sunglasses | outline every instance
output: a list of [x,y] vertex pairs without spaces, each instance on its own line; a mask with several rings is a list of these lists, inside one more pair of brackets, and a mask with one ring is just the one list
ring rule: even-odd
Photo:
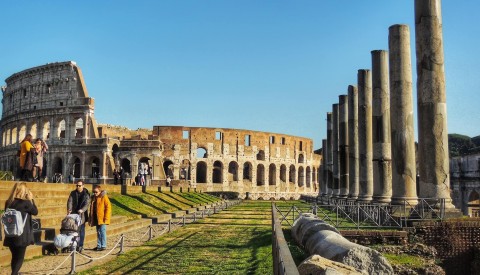
[[84,185],[75,185],[78,187],[82,187]]

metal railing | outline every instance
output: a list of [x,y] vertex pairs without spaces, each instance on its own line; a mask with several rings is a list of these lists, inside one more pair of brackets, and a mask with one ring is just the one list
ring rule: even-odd
[[315,208],[314,213],[320,218],[338,228],[347,227],[365,228],[372,227],[391,227],[400,228],[407,227],[409,222],[415,221],[434,220],[443,220],[445,217],[445,199],[439,198],[419,198],[415,203],[405,200],[400,204],[378,204],[370,202],[360,202],[348,199],[334,198],[323,196],[316,197],[302,196],[301,199],[312,204],[312,208]]
[[291,275],[295,275],[299,274],[298,270],[290,252],[290,250],[284,236],[281,223],[277,216],[277,208],[275,204],[276,203],[272,203],[272,247],[273,269],[275,275],[282,275],[286,274]]

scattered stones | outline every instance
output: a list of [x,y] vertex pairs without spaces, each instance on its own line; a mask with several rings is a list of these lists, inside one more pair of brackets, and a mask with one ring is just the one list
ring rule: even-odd
[[338,262],[332,261],[318,255],[312,255],[300,264],[298,268],[300,275],[309,275],[313,274],[318,275],[366,275],[366,272],[359,271],[352,267]]

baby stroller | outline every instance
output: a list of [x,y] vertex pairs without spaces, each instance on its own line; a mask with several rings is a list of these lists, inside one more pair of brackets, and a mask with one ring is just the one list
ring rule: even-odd
[[62,220],[60,232],[54,239],[54,243],[56,247],[60,249],[63,253],[73,251],[76,247],[78,242],[79,234],[79,227],[81,224],[81,219],[80,215],[76,214],[69,214]]

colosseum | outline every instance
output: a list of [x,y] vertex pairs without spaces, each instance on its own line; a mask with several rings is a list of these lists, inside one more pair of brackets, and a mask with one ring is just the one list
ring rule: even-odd
[[240,196],[255,199],[286,198],[298,198],[301,193],[317,194],[321,159],[321,154],[315,154],[312,139],[281,134],[236,129],[172,126],[155,126],[151,129],[131,130],[125,127],[97,123],[94,114],[94,99],[89,96],[81,71],[74,61],[45,64],[13,74],[5,80],[6,86],[2,87],[3,97],[2,117],[0,123],[2,146],[0,152],[0,169],[15,172],[19,166],[16,154],[20,143],[27,133],[44,139],[50,147],[43,162],[47,163],[44,176],[51,179],[54,174],[62,175],[64,181],[71,177],[84,179],[90,183],[113,183],[114,169],[121,171],[123,184],[131,184],[136,175],[144,173],[147,185],[164,185],[168,175],[173,180],[171,184],[216,192],[229,191],[238,192]]

